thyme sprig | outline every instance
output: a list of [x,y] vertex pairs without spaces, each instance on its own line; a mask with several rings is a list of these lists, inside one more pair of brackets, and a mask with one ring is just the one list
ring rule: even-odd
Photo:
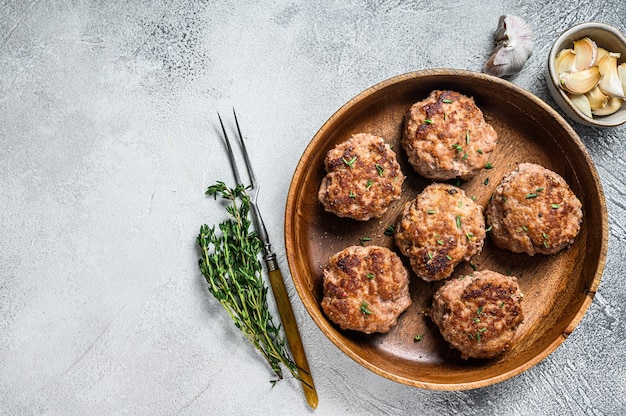
[[208,284],[208,290],[222,305],[232,319],[236,327],[240,329],[245,336],[262,354],[278,378],[283,379],[282,363],[294,377],[299,378],[296,366],[287,349],[280,325],[276,326],[267,303],[268,289],[262,277],[262,268],[259,258],[262,243],[257,233],[250,230],[250,200],[244,185],[238,184],[232,189],[220,181],[207,189],[206,194],[215,198],[219,195],[223,198],[229,200],[229,205],[225,208],[231,217],[219,224],[220,235],[216,231],[215,226],[202,225],[196,241],[201,249],[201,257],[199,261],[199,267]]

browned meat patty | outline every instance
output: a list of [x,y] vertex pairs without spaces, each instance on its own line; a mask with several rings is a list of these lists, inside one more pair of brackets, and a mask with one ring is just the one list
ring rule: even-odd
[[380,137],[365,133],[354,135],[349,139],[329,151],[325,159],[325,168],[328,174],[323,178],[318,194],[318,198],[326,210],[340,216],[362,221],[381,217],[386,211],[391,203],[399,199],[404,178],[395,154],[388,144]]
[[388,248],[376,246],[351,246],[332,256],[324,271],[322,308],[329,319],[337,324],[343,329],[361,331],[368,334],[374,332],[387,333],[397,322],[398,316],[410,306],[409,283],[408,273],[398,256]]
[[516,278],[503,275],[493,271],[484,270],[462,279],[453,279],[445,283],[434,295],[430,315],[446,341],[454,348],[460,351],[463,358],[493,358],[508,349],[517,328],[523,321],[521,302],[522,296]]
[[477,107],[473,99],[457,92],[446,90],[434,90],[426,99],[411,106],[406,115],[402,145],[406,152],[410,163],[419,174],[430,179],[442,181],[458,177],[464,180],[469,179],[485,167],[497,143],[497,134],[493,127],[485,121],[482,111]]
[[496,189],[486,211],[487,224],[492,227],[490,235],[495,244],[499,247],[520,253],[524,252],[532,256],[538,253],[553,254],[567,247],[572,243],[579,232],[583,215],[581,203],[560,175],[539,165],[528,163],[524,163],[505,177]]
[[466,195],[463,190],[452,185],[435,183],[428,186],[419,194],[415,200],[406,204],[404,212],[396,228],[395,241],[401,252],[409,258],[412,268],[418,276],[427,281],[443,280],[451,275],[456,265],[462,261],[466,261],[482,250],[485,237],[485,226],[482,208]]

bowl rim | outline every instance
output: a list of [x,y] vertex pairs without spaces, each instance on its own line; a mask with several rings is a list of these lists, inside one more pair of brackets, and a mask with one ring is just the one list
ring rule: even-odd
[[[309,142],[297,164],[289,189],[286,204],[284,232],[286,255],[294,287],[307,312],[324,335],[342,352],[360,365],[381,376],[403,384],[424,389],[444,391],[466,390],[484,387],[498,383],[523,373],[543,360],[558,348],[579,324],[590,307],[601,280],[605,266],[608,249],[608,217],[605,197],[600,179],[592,159],[582,141],[570,124],[553,108],[534,94],[506,80],[475,71],[463,69],[436,68],[420,70],[394,76],[378,83],[364,90],[345,103],[326,120]],[[463,76],[484,78],[512,89],[521,94],[547,112],[549,116],[557,120],[571,138],[591,169],[591,174],[598,192],[602,229],[599,258],[592,282],[583,302],[579,306],[574,316],[561,336],[555,338],[538,354],[512,370],[475,381],[450,383],[440,383],[414,380],[390,372],[373,364],[346,348],[332,330],[332,324],[322,315],[313,312],[319,306],[313,296],[294,275],[299,274],[296,265],[299,252],[292,236],[295,224],[291,221],[296,215],[296,204],[299,189],[302,185],[303,172],[308,169],[302,162],[310,156],[328,128],[356,103],[394,84],[410,79],[427,76],[432,77]]]
[[557,91],[561,98],[563,103],[575,114],[581,119],[577,121],[590,126],[599,127],[615,127],[620,125],[626,123],[626,114],[622,120],[610,122],[605,118],[590,118],[580,111],[571,101],[565,92],[559,86],[560,83],[555,68],[555,59],[557,55],[564,47],[564,43],[576,33],[593,29],[606,31],[616,37],[624,46],[624,51],[623,55],[626,56],[626,38],[623,33],[615,27],[605,23],[594,21],[576,24],[564,30],[553,42],[548,55],[548,74],[550,78],[551,86],[551,90]]

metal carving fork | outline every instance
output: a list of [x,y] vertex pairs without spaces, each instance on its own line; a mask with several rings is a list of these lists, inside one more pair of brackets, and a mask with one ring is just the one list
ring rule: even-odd
[[[235,111],[233,111],[238,137],[251,183],[249,191],[251,211],[255,227],[264,246],[264,260],[268,269],[269,279],[289,346],[300,377],[307,402],[312,408],[316,408],[318,404],[318,398],[294,314],[281,272],[276,259],[276,254],[272,252],[268,234],[256,202],[259,191],[259,185],[254,174]],[[219,113],[218,116],[227,147],[231,166],[237,183],[242,183],[230,141]]]

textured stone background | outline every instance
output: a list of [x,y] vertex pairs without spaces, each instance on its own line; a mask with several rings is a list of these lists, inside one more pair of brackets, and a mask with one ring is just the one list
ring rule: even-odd
[[[260,202],[277,253],[284,253],[283,214],[288,187],[297,162],[308,141],[331,114],[360,91],[391,76],[418,69],[446,67],[480,70],[492,46],[492,35],[501,13],[523,16],[535,31],[535,52],[521,73],[510,80],[554,105],[545,85],[545,62],[552,39],[572,24],[594,20],[609,23],[626,32],[626,4],[621,0],[564,1],[476,1],[450,2],[383,0],[361,1],[123,1],[19,1],[0,2],[0,413],[10,415],[101,415],[310,414],[297,382],[289,378],[271,389],[269,369],[233,326],[219,305],[206,291],[196,263],[195,237],[200,223],[222,220],[222,209],[202,194],[217,179],[231,180],[227,162],[216,136],[216,111],[229,112],[234,105],[247,129],[253,161],[271,157],[271,163],[257,171],[264,187]],[[625,286],[626,216],[624,143],[626,127],[600,130],[574,125],[595,160],[605,190],[610,220],[609,255],[600,290],[580,326],[556,352],[524,374],[494,386],[463,392],[432,392],[401,385],[378,376],[350,360],[321,334],[288,282],[321,400],[315,415],[360,414],[488,415],[625,414],[626,370]]]

